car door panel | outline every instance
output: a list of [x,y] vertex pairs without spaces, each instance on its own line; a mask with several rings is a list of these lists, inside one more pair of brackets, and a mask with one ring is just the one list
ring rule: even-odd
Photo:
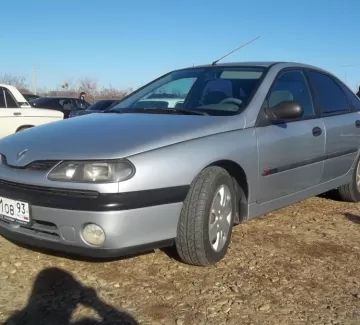
[[326,154],[328,159],[325,162],[322,178],[322,183],[344,175],[349,171],[357,155],[360,137],[359,129],[356,128],[355,123],[356,119],[360,117],[358,113],[352,113],[350,114],[346,114],[324,118],[323,120],[325,125],[327,135],[326,140]]
[[325,147],[325,132],[317,136],[313,136],[312,129],[318,127],[323,130],[325,130],[324,126],[321,120],[314,119],[288,123],[282,126],[274,125],[265,127],[257,128],[257,134],[259,161],[259,193],[257,202],[262,203],[314,186],[320,183],[321,175],[323,170]]
[[311,85],[314,90],[315,102],[321,112],[326,131],[326,149],[325,147],[326,158],[321,182],[325,182],[343,176],[350,170],[357,155],[358,149],[360,146],[360,124],[360,115],[356,112],[351,112],[349,102],[345,94],[339,85],[337,80],[325,73],[309,69],[307,72]]
[[[312,98],[305,75],[302,69],[281,72],[269,92],[262,111],[259,115],[261,121],[256,128],[259,165],[259,173],[257,203],[263,203],[280,198],[317,185],[320,183],[325,157],[325,140],[326,134],[323,122],[317,115],[312,102]],[[285,100],[294,100],[301,104],[304,109],[303,119],[275,124],[271,122],[266,122],[261,115],[267,106],[271,107]]]

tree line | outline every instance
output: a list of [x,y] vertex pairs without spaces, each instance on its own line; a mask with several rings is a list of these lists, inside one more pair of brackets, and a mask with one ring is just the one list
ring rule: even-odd
[[[60,84],[54,89],[41,88],[37,89],[37,95],[42,96],[61,96],[78,97],[83,90],[87,95],[87,99],[92,102],[104,99],[121,99],[132,91],[132,88],[124,89],[120,89],[110,85],[108,86],[99,85],[97,81],[89,77],[77,79],[75,82],[71,80],[66,80]],[[17,76],[10,74],[2,74],[0,77],[0,83],[14,86],[19,89],[20,92],[25,93],[34,93],[29,90],[29,86],[26,77],[22,76]]]

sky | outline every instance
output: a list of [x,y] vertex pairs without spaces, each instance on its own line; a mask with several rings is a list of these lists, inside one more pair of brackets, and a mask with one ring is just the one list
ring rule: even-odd
[[32,90],[34,64],[36,67],[38,88],[55,88],[64,81],[74,81],[84,77],[92,78],[102,85],[124,88],[136,88],[171,70],[211,62],[259,35],[258,40],[229,56],[223,62],[268,60],[295,61],[316,65],[336,74],[354,90],[360,83],[360,0],[253,0],[249,1],[229,0],[101,0],[63,0],[59,1],[37,0],[15,0],[1,2],[0,21],[0,74],[5,73],[26,77]]

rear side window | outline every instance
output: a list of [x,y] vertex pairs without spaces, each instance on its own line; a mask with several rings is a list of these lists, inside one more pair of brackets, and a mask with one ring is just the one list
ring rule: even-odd
[[7,108],[18,108],[18,105],[13,98],[7,89],[4,89],[5,95],[6,100]]
[[354,111],[360,111],[360,99],[346,86],[340,82],[338,82],[338,83],[340,87],[348,98],[349,101]]
[[0,108],[4,108],[6,107],[5,102],[4,93],[2,88],[0,88]]
[[349,110],[349,106],[346,98],[343,92],[338,85],[334,79],[327,75],[319,72],[313,71],[308,71],[309,77],[315,92],[317,96],[317,101],[323,114],[328,114],[341,113],[345,112]]

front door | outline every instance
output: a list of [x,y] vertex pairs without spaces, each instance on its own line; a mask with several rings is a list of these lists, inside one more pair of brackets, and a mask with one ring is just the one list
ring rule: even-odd
[[[279,73],[270,91],[264,104],[264,108],[273,106],[283,101],[294,100],[301,104],[304,109],[304,114],[302,119],[274,124],[263,118],[259,118],[259,122],[256,128],[259,163],[259,183],[257,199],[258,203],[268,202],[319,184],[324,166],[323,158],[325,150],[325,127],[314,107],[311,93],[304,73],[301,69],[297,70],[285,70]],[[264,113],[261,111],[259,117]]]

